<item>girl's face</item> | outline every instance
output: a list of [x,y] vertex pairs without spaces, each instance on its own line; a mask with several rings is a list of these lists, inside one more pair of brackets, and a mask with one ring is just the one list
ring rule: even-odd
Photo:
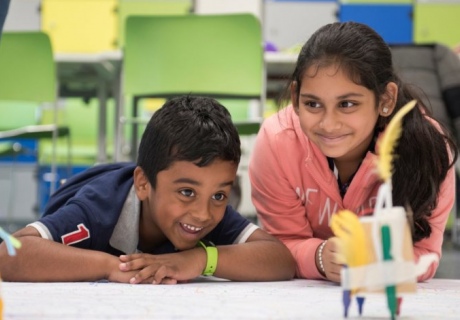
[[296,100],[295,86],[291,87],[292,100],[300,121],[301,128],[311,141],[317,145],[323,154],[338,161],[360,161],[365,153],[373,137],[374,129],[379,115],[388,116],[393,108],[388,107],[383,111],[383,103],[377,107],[374,93],[365,87],[355,83],[339,68],[335,65],[318,68],[314,66],[310,67],[303,77],[298,100]]

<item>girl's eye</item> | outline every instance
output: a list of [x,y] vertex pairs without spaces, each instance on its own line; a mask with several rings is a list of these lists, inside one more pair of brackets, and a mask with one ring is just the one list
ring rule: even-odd
[[226,195],[223,193],[218,193],[214,195],[213,195],[212,199],[219,201],[224,201],[226,199]]
[[180,193],[185,196],[188,197],[193,197],[195,195],[193,191],[194,190],[188,189],[183,189],[185,190],[180,190]]
[[305,106],[309,108],[316,109],[320,107],[321,106],[318,102],[314,101],[307,101],[306,103],[305,101]]
[[340,107],[343,108],[350,108],[356,105],[352,102],[348,101],[343,101],[341,102],[340,103]]

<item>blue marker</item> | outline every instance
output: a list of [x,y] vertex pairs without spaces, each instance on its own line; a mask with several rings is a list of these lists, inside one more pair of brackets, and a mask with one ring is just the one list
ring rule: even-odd
[[[344,316],[346,319],[348,315],[348,311],[351,303],[351,290],[348,290],[344,289],[342,299],[344,307]],[[348,266],[345,263],[342,267],[344,272],[342,272],[342,276],[345,278],[341,280],[345,282],[346,283],[348,283],[348,274],[346,271],[348,270],[346,270]]]
[[343,290],[343,297],[344,313],[344,317],[346,318],[348,317],[348,313],[349,307],[351,303],[351,290]]
[[361,296],[357,296],[356,299],[358,306],[359,315],[361,316],[362,314],[363,306],[365,299],[365,297]]

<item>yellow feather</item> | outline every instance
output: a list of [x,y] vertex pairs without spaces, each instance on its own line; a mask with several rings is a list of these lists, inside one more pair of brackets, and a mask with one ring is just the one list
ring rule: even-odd
[[378,144],[378,150],[379,156],[377,164],[377,169],[380,176],[383,181],[387,182],[391,178],[392,172],[393,152],[401,135],[402,131],[402,119],[408,112],[414,108],[416,104],[416,100],[412,100],[400,109],[394,116],[388,125],[381,138]]
[[345,262],[349,267],[355,267],[368,264],[370,259],[368,253],[367,247],[366,246],[368,242],[366,236],[363,226],[356,214],[349,210],[342,210],[332,215],[330,222],[330,226],[335,236],[337,237],[340,244],[338,248],[338,254],[343,255]]

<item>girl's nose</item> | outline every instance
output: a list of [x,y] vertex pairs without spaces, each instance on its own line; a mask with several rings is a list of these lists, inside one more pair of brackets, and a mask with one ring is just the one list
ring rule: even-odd
[[322,129],[327,132],[332,132],[341,128],[342,127],[342,123],[340,118],[335,111],[326,111],[323,116],[319,125],[321,129]]

